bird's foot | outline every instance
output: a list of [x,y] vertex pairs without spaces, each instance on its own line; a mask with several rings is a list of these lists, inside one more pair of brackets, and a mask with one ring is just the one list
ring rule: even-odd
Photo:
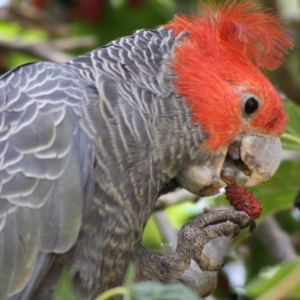
[[202,271],[217,271],[224,265],[208,257],[203,253],[203,249],[206,244],[217,237],[234,237],[238,235],[240,230],[248,226],[252,232],[255,227],[255,223],[245,212],[224,210],[206,210],[203,214],[185,224],[178,233],[178,241],[175,253],[168,255],[163,255],[145,248],[141,244],[136,249],[132,259],[136,262],[137,268],[137,281],[150,280],[164,282],[170,282],[179,279],[182,274],[189,268],[192,258],[198,265]]
[[203,271],[217,271],[224,265],[210,258],[203,253],[203,249],[206,244],[217,237],[225,236],[234,238],[239,234],[241,229],[248,227],[251,233],[255,228],[255,222],[247,213],[239,211],[219,210],[205,210],[204,214],[201,215],[187,223],[182,227],[178,234],[178,243],[175,255],[178,259],[186,260],[187,258],[195,260],[196,262]]

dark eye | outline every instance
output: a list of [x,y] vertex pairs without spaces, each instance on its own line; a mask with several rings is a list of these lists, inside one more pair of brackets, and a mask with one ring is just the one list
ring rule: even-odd
[[244,110],[245,114],[249,115],[252,114],[257,111],[258,107],[259,107],[259,103],[257,99],[253,97],[250,97],[246,99],[244,103]]

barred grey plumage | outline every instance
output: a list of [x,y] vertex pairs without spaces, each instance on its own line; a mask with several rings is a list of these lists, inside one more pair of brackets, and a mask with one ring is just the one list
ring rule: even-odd
[[[138,267],[138,279],[152,279],[166,282],[176,279],[188,266],[194,252],[179,246],[175,256],[165,258],[144,249],[141,244],[143,229],[153,210],[157,198],[161,192],[178,185],[175,179],[190,165],[203,165],[210,161],[210,153],[199,146],[206,137],[198,124],[193,123],[191,113],[183,97],[175,93],[173,83],[176,76],[172,68],[173,50],[186,33],[174,38],[170,30],[160,28],[156,30],[141,30],[130,36],[122,38],[62,65],[50,63],[33,63],[16,68],[2,77],[0,83],[1,102],[0,163],[0,299],[30,299],[53,263],[65,253],[66,262],[72,266],[77,287],[82,299],[91,299],[104,290],[122,283],[129,261],[134,260]],[[202,246],[196,252],[202,265],[207,268],[216,269],[219,265],[210,266],[201,251],[209,236],[229,235],[248,224],[249,218],[245,213],[223,212],[216,215],[209,213],[197,221],[199,237],[202,236]],[[191,236],[190,227],[186,226],[180,235],[185,244]],[[211,232],[204,226],[225,221],[227,228],[215,224],[215,229]],[[201,186],[189,187],[201,193]]]
[[61,253],[66,251],[73,245],[79,230],[83,213],[83,200],[91,197],[89,187],[92,183],[88,181],[91,177],[93,145],[91,140],[80,127],[82,100],[86,97],[82,83],[71,73],[63,67],[50,63],[37,63],[20,67],[4,75],[0,81],[1,99],[1,163],[0,167],[1,181],[0,203],[1,219],[1,237],[0,250],[1,254],[0,273],[0,299],[5,299],[7,294],[20,291],[34,270],[39,251]]

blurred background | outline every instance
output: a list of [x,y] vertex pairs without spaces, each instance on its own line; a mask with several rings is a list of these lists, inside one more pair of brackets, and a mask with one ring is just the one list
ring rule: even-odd
[[[281,93],[290,118],[286,132],[282,138],[284,149],[282,163],[275,177],[263,186],[253,189],[254,193],[262,203],[263,211],[261,218],[257,220],[257,229],[252,235],[244,233],[232,241],[227,252],[225,266],[218,276],[218,284],[215,294],[206,299],[238,300],[247,299],[272,300],[281,299],[300,299],[300,212],[294,205],[300,207],[300,77],[300,0],[263,0],[262,4],[271,9],[283,19],[291,37],[294,41],[294,48],[287,54],[285,63],[277,71],[266,74]],[[171,20],[175,13],[189,13],[197,11],[198,0],[19,0],[0,0],[0,74],[26,62],[46,60],[61,63],[65,62],[80,54],[90,51],[119,37],[130,34],[141,28],[154,28]],[[224,195],[212,198],[200,199],[184,191],[180,190],[161,199],[158,204],[156,213],[147,226],[144,236],[144,245],[165,253],[170,253],[176,244],[176,232],[185,222],[201,213],[204,207],[214,208],[228,205]],[[68,299],[68,296],[57,295],[57,299]]]

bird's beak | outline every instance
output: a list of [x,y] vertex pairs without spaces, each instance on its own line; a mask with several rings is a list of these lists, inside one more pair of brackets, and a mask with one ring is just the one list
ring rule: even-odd
[[249,178],[245,186],[254,186],[259,185],[270,179],[275,173],[280,163],[281,155],[281,143],[279,138],[255,133],[249,133],[240,135],[232,142],[228,148],[224,148],[219,150],[206,160],[200,164],[190,165],[180,171],[176,178],[180,185],[184,188],[195,194],[202,196],[207,196],[217,194],[221,188],[236,178],[240,170]]
[[248,133],[240,136],[232,142],[228,149],[227,156],[223,165],[221,177],[225,182],[231,182],[237,174],[236,169],[243,172],[249,178],[245,185],[249,187],[259,185],[270,179],[275,173],[280,163],[281,155],[281,145],[280,138],[266,135],[252,133]]
[[249,187],[259,185],[267,181],[274,175],[278,168],[280,163],[282,150],[280,138],[262,135],[252,134],[248,134],[243,136],[241,142],[240,153],[241,159],[248,169],[248,174],[249,178],[245,185]]

